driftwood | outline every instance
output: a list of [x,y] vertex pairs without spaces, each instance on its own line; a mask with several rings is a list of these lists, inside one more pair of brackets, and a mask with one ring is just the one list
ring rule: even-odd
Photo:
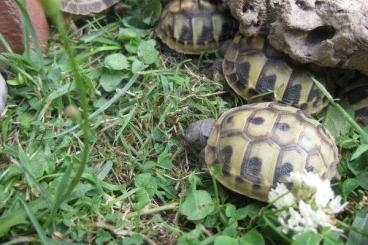
[[313,63],[320,66],[354,69],[368,75],[368,0],[230,0],[229,5],[233,15],[241,24],[240,31],[248,35],[267,34],[270,44],[275,48],[287,54],[293,59],[302,63]]
[[[0,0],[0,31],[7,41],[14,52],[18,53],[22,53],[24,50],[24,42],[23,40],[24,34],[23,30],[22,17],[21,13],[14,0]],[[42,51],[45,51],[47,44],[49,32],[47,21],[44,13],[42,8],[37,0],[27,0],[25,1],[27,9],[40,43]],[[4,51],[4,47],[0,46],[0,52]]]

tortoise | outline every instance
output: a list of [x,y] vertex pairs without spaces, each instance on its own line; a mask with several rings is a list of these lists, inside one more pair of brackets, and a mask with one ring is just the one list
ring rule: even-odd
[[[248,37],[244,35],[237,34],[234,39],[226,42],[220,50],[224,56],[220,69],[228,84],[238,95],[249,101],[255,101],[259,102],[266,101],[276,101],[300,108],[311,114],[319,112],[328,105],[328,100],[320,91],[313,81],[313,76],[306,68],[299,66],[286,58],[284,55],[274,50],[267,42],[265,36],[260,36]],[[323,77],[317,77],[324,84]]]
[[230,14],[222,5],[206,0],[173,0],[164,9],[155,31],[159,39],[170,48],[180,53],[196,55],[206,52],[216,52],[217,49],[224,41],[232,38],[237,28],[237,24]]
[[7,96],[8,95],[6,83],[2,75],[0,73],[0,118],[1,116],[1,115],[4,109],[5,109]]
[[210,168],[216,166],[221,170],[219,175],[215,176],[219,182],[231,190],[246,196],[262,201],[267,201],[269,190],[278,183],[287,183],[287,177],[291,171],[312,171],[319,174],[324,179],[330,179],[336,175],[336,167],[339,161],[338,150],[334,139],[328,131],[317,121],[313,119],[302,110],[294,107],[276,102],[263,102],[240,106],[224,112],[218,120],[212,119],[206,119],[191,123],[185,133],[186,140],[192,144],[201,144],[204,149],[204,157],[206,165]]
[[61,0],[61,10],[64,12],[75,15],[90,15],[99,13],[104,11],[105,10],[121,1],[119,0]]
[[366,126],[368,126],[368,78],[362,78],[355,82],[354,82],[346,88],[344,90],[342,93],[341,97],[346,99],[351,106],[354,112],[356,121],[361,125],[365,127]]

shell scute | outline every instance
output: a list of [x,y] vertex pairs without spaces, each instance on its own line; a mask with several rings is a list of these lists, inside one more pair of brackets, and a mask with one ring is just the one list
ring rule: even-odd
[[266,110],[260,110],[256,111],[248,118],[246,127],[244,131],[246,135],[247,135],[251,138],[258,139],[256,138],[268,137],[272,131],[272,126],[276,121],[277,117],[277,113],[273,112],[275,111],[264,109]]
[[281,113],[283,114],[279,114],[277,119],[273,126],[272,131],[272,136],[271,136],[274,141],[279,143],[280,145],[284,146],[290,145],[297,141],[301,134],[303,125],[299,123],[301,122],[296,117],[289,113]]
[[299,139],[298,144],[307,152],[311,152],[316,150],[317,149],[322,147],[322,140],[320,135],[318,131],[315,127],[310,126],[306,126],[303,130],[302,134]]
[[318,152],[314,154],[308,156],[307,163],[307,168],[309,168],[311,170],[316,171],[321,173],[325,173],[325,172],[330,170],[328,168],[327,170],[325,163],[324,165],[324,160],[320,152]]

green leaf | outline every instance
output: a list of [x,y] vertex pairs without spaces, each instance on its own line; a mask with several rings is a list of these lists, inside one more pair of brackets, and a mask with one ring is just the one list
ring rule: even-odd
[[41,177],[47,171],[48,167],[48,163],[45,156],[43,152],[40,151],[35,154],[32,157],[29,162],[29,171],[37,178]]
[[144,173],[137,176],[136,175],[135,182],[135,186],[139,188],[140,187],[144,189],[149,195],[151,197],[156,194],[157,190],[157,181],[155,177],[148,173]]
[[239,245],[239,242],[234,238],[228,236],[220,235],[215,238],[214,245]]
[[197,187],[198,186],[202,185],[201,179],[194,173],[191,173],[188,178],[188,181],[190,185],[190,189],[195,190]]
[[311,231],[308,231],[297,235],[294,240],[292,244],[293,245],[319,245],[323,238],[323,236],[319,234],[315,233]]
[[355,179],[359,185],[363,188],[367,190],[368,188],[368,172],[364,172],[360,174],[355,178]]
[[121,70],[128,69],[129,67],[129,63],[127,59],[127,57],[120,53],[116,53],[116,54],[107,55],[104,61],[105,65],[108,69],[115,70]]
[[157,161],[158,166],[159,166],[165,169],[169,170],[173,168],[173,165],[170,158],[172,156],[166,152],[162,152],[159,156],[158,159],[158,163]]
[[351,127],[351,126],[348,121],[343,118],[342,118],[340,113],[335,107],[331,106],[329,106],[327,110],[326,115],[324,122],[324,126],[330,131],[332,135],[336,138],[341,135],[346,135],[349,131]]
[[102,74],[102,75],[99,82],[103,89],[107,92],[111,92],[115,90],[118,87],[122,80],[128,78],[129,75],[126,73],[118,71],[107,71]]
[[146,41],[142,41],[139,46],[138,49],[138,56],[145,64],[149,65],[155,63],[159,56],[159,53],[155,48],[156,43],[155,40],[148,40]]
[[86,196],[87,193],[91,191],[96,189],[96,187],[95,185],[79,183],[75,188],[67,199],[68,200],[78,199],[82,197]]
[[111,241],[113,238],[111,234],[107,231],[103,230],[98,230],[96,236],[95,244],[97,245],[101,245],[108,244],[107,242]]
[[200,240],[199,242],[198,238],[194,237],[190,234],[185,233],[185,234],[178,239],[178,243],[176,244],[181,245],[196,245],[200,244]]
[[[251,208],[253,207],[248,206],[243,208],[237,209],[236,208],[234,205],[230,204],[226,207],[225,213],[227,217],[232,218],[236,220],[242,220],[248,216],[251,216],[253,212],[252,212]],[[259,211],[257,210],[254,212],[256,213]]]
[[19,115],[18,119],[23,130],[24,129],[29,129],[31,127],[33,120],[32,115],[26,112],[21,112],[23,113],[19,113]]
[[368,144],[362,144],[364,145],[360,145],[357,150],[356,150],[351,158],[351,161],[356,159],[363,155],[364,154],[368,152]]
[[126,40],[137,39],[141,37],[143,35],[135,29],[129,28],[121,28],[119,29],[118,38],[120,40]]
[[97,175],[98,179],[101,180],[105,179],[108,175],[112,169],[113,167],[113,162],[111,161],[107,161],[99,171],[99,173]]
[[228,204],[226,207],[225,212],[226,216],[230,218],[235,218],[236,216],[236,209],[235,205],[231,204]]
[[263,236],[255,229],[252,229],[252,230],[248,232],[243,236],[240,239],[240,244],[245,245],[264,245],[265,243]]
[[342,185],[342,194],[345,199],[349,196],[351,192],[355,190],[359,185],[359,182],[357,180],[353,179],[350,178],[345,180]]
[[353,161],[349,161],[347,165],[349,170],[356,176],[357,176],[365,171],[366,171],[367,167],[367,163],[366,159],[362,158],[359,158]]
[[144,239],[139,235],[134,235],[130,237],[123,238],[123,245],[139,245],[144,244]]
[[245,207],[246,208],[239,209],[239,211],[241,211],[247,214],[250,218],[254,218],[255,216],[259,214],[260,210],[263,207],[259,204],[258,204],[252,203],[254,204],[250,204]]
[[180,208],[180,212],[187,217],[188,220],[194,220],[192,221],[204,219],[206,217],[214,211],[215,207],[214,203],[210,195],[207,191],[201,190],[193,190],[193,191],[189,193],[185,200],[181,205]]
[[[26,214],[23,208],[22,208],[18,206],[12,206],[12,207],[2,214],[0,218],[0,236],[4,236],[8,231],[10,228],[16,225],[21,224],[25,224],[27,223],[26,218]],[[28,203],[28,208],[32,211],[30,212],[36,213],[43,209],[47,208],[48,204],[44,200],[40,198]]]
[[135,194],[134,196],[135,200],[134,208],[138,210],[142,209],[150,202],[150,198],[148,192],[142,189],[139,189]]
[[135,73],[140,72],[138,71],[143,71],[146,67],[144,63],[138,60],[134,60],[132,64],[132,72]]
[[231,237],[235,237],[237,235],[238,223],[239,222],[232,222],[228,224],[223,230],[221,234],[222,235],[230,236]]
[[330,230],[328,232],[323,234],[324,238],[323,239],[323,245],[343,245],[343,241],[340,239],[339,234]]
[[[353,230],[350,231],[348,239],[346,243],[346,245],[364,245],[368,244],[368,208],[366,208],[358,212],[352,225]],[[356,230],[362,232],[360,233],[356,232]],[[361,233],[365,233],[366,234],[361,234]]]
[[132,54],[136,54],[138,50],[138,47],[140,43],[140,40],[133,39],[129,40],[126,44],[125,42],[124,48],[127,49],[125,50]]
[[143,21],[145,23],[148,25],[153,25],[160,17],[162,7],[160,1],[158,0],[149,0],[143,11],[142,15],[144,16]]

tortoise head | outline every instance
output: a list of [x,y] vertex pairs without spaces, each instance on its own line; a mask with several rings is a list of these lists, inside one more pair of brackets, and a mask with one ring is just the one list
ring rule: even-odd
[[218,49],[218,54],[221,58],[222,59],[217,59],[213,64],[213,72],[212,77],[214,81],[218,82],[222,82],[226,79],[225,78],[223,74],[223,59],[226,53],[231,47],[233,43],[233,41],[231,40],[226,40],[226,41],[222,43]]
[[215,125],[216,120],[212,118],[208,119],[206,119],[197,121],[190,124],[187,129],[184,136],[187,142],[200,146],[203,149],[206,145],[207,144],[207,140],[211,134],[213,129]]
[[229,48],[231,48],[232,44],[233,44],[233,40],[227,40],[225,41],[220,45],[218,49],[218,54],[221,56],[219,57],[224,57]]

